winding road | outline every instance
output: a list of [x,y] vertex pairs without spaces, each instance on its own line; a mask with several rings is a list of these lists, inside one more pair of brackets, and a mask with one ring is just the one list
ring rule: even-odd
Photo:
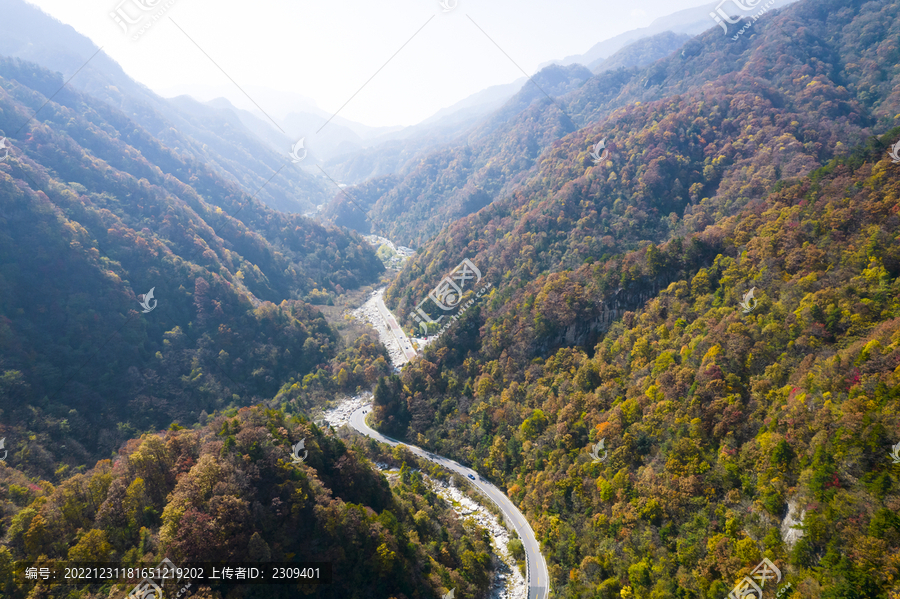
[[[474,471],[452,460],[431,453],[407,443],[402,443],[415,454],[462,475],[500,508],[507,522],[513,526],[524,546],[527,568],[528,599],[548,599],[549,573],[534,533],[524,516],[502,491],[481,477]],[[365,421],[365,416],[370,410],[372,406],[363,406],[355,411],[350,418],[350,424],[357,432],[381,442],[394,446],[401,443],[393,439],[384,436],[368,426]],[[474,480],[468,477],[472,475]]]
[[409,339],[398,323],[394,316],[386,306],[383,300],[383,295],[386,288],[383,288],[377,291],[376,300],[376,304],[381,315],[388,329],[393,335],[408,361],[418,356],[413,348]]

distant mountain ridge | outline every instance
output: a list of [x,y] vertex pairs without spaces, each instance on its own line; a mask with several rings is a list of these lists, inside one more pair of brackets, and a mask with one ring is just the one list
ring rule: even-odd
[[[616,95],[627,81],[636,76],[634,67],[643,66],[672,53],[683,37],[666,33],[633,43],[610,57],[610,72],[594,74],[582,65],[552,65],[540,71],[501,107],[475,124],[462,137],[419,155],[412,154],[405,168],[378,183],[380,189],[389,181],[394,185],[372,203],[371,186],[364,183],[358,188],[350,187],[333,199],[321,216],[327,221],[348,226],[359,224],[359,205],[367,212],[364,232],[375,232],[413,247],[420,245],[443,228],[503,197],[521,183],[523,174],[534,165],[541,153],[562,137],[617,106]],[[581,97],[570,105],[555,98]],[[581,90],[589,85],[590,91]]]
[[590,69],[596,74],[621,68],[630,68],[644,66],[672,53],[681,48],[691,37],[685,34],[680,34],[666,31],[642,39],[637,42],[629,44],[609,57],[593,62]]
[[[215,169],[160,142],[122,112],[93,96],[65,87],[60,75],[19,59],[0,57],[0,128],[10,152],[0,163],[0,378],[0,404],[3,430],[19,439],[19,451],[26,451],[28,435],[46,434],[48,422],[67,419],[52,445],[65,444],[69,450],[54,456],[45,439],[31,448],[40,455],[30,462],[34,471],[53,471],[53,463],[64,458],[74,465],[110,453],[132,432],[168,427],[174,420],[195,421],[200,412],[270,400],[293,377],[324,371],[341,348],[341,339],[312,304],[376,280],[385,269],[373,250],[359,235],[271,209]],[[141,297],[153,290],[153,301],[142,304]]]
[[[565,65],[581,64],[595,71],[602,62],[623,48],[639,40],[667,32],[694,37],[718,25],[709,14],[714,12],[715,4],[709,3],[682,10],[655,19],[649,26],[628,31],[596,44],[583,54],[568,56],[562,59],[541,63],[540,68],[553,64]],[[780,9],[798,0],[781,0],[771,8]],[[735,7],[727,5],[722,8],[730,14],[735,14]]]
[[[170,96],[188,95],[210,106],[229,107],[236,112],[245,126],[269,144],[279,154],[301,137],[305,137],[309,154],[301,168],[309,172],[318,174],[311,166],[314,162],[322,163],[327,172],[341,182],[353,184],[369,178],[397,172],[413,154],[455,138],[513,96],[528,79],[522,78],[511,83],[491,86],[437,112],[420,123],[406,127],[370,127],[332,115],[318,108],[311,100],[291,94],[257,86],[247,86],[248,93],[261,98],[269,114],[287,131],[287,135],[277,130],[249,100],[239,105],[213,93],[215,89],[201,86],[181,86],[167,90]],[[319,131],[328,122],[327,127]]]
[[[751,37],[734,40],[717,28],[687,42],[684,48],[645,68],[598,73],[569,95],[529,107],[505,133],[505,137],[482,160],[492,162],[495,171],[507,160],[522,159],[512,150],[526,147],[521,141],[541,130],[563,129],[560,108],[577,121],[592,124],[559,138],[519,176],[519,184],[485,208],[449,226],[412,258],[384,297],[404,315],[424,296],[431,280],[438,281],[463,258],[483,257],[483,273],[490,263],[512,280],[531,280],[545,269],[572,269],[589,257],[606,258],[648,242],[658,243],[682,227],[702,227],[729,214],[773,186],[779,178],[800,176],[865,140],[873,131],[886,130],[900,110],[900,61],[887,61],[883,71],[862,72],[855,68],[859,63],[878,64],[881,40],[895,39],[900,26],[889,19],[898,5],[861,4],[855,0],[829,0],[834,11],[842,10],[847,32],[835,30],[809,2],[796,3],[761,20]],[[426,181],[445,181],[460,168],[453,163],[444,171],[421,171]],[[590,150],[603,138],[610,154],[605,162],[595,163]],[[875,21],[871,35],[860,40],[850,34]],[[793,67],[773,69],[764,65],[791,57]],[[807,56],[821,56],[821,64],[814,70],[806,65]],[[704,203],[703,218],[691,217],[694,205]],[[415,198],[416,188],[403,193]]]
[[[70,26],[63,24],[23,0],[0,0],[0,54],[25,59],[70,76],[83,67],[69,84],[75,89],[85,91],[119,109],[168,146],[205,163],[251,192],[258,190],[260,199],[272,207],[289,212],[305,212],[329,199],[333,193],[333,185],[324,178],[314,176],[291,164],[287,156],[289,143],[279,152],[264,142],[232,116],[199,103],[165,100],[129,77],[118,64]],[[276,178],[268,179],[281,167],[285,167]]]
[[623,48],[641,39],[665,32],[688,35],[694,37],[715,26],[715,22],[709,17],[710,7],[704,6],[690,8],[657,18],[649,26],[628,31],[606,40],[598,42],[583,54],[568,56],[562,59],[540,64],[542,68],[551,64],[569,65],[574,64],[581,64],[593,70],[604,60],[608,58]]
[[[517,121],[534,106],[548,103],[547,94],[562,94],[578,87],[591,77],[591,72],[579,64],[566,67],[552,66],[540,72],[500,108],[468,130],[464,137],[434,150],[417,155],[404,172],[377,179],[377,187],[383,192],[380,197],[371,196],[373,186],[368,182],[346,189],[329,204],[321,218],[339,225],[358,221],[359,206],[367,212],[367,231],[383,235],[399,243],[413,247],[420,244],[454,221],[487,205],[509,184],[514,175],[530,166],[542,147],[555,137],[560,130],[572,130],[573,124],[561,112],[546,126],[552,131],[538,131],[535,139],[529,131],[514,143],[505,139]],[[501,148],[501,161],[496,154],[496,148]]]

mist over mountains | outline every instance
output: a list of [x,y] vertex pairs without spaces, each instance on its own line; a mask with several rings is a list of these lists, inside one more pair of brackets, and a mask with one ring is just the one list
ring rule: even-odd
[[[880,598],[900,595],[900,33],[900,1],[802,0],[773,6],[733,2],[680,11],[543,66],[522,79],[484,89],[409,127],[370,127],[324,111],[306,97],[271,86],[247,86],[249,97],[266,97],[269,114],[203,80],[160,96],[130,77],[89,39],[22,0],[0,2],[0,597],[126,598],[136,581],[57,586],[23,576],[25,565],[66,561],[121,564],[232,562],[331,563],[331,585],[196,583],[186,595],[209,599],[315,596],[360,598],[502,597],[640,599],[722,599],[769,567],[765,597]],[[444,483],[484,504],[502,528],[504,511],[468,486],[475,480],[512,500],[531,535],[493,536],[482,516],[461,507]],[[347,424],[350,412],[403,444],[390,448]],[[469,480],[413,453],[403,443],[460,462]],[[534,555],[546,560],[547,586],[533,585]],[[390,248],[414,247],[401,261]]]
[[240,122],[230,110],[223,112],[186,98],[167,101],[126,75],[119,66],[88,39],[22,0],[1,0],[0,11],[5,17],[0,29],[0,55],[31,61],[64,75],[64,81],[78,73],[71,81],[72,88],[88,93],[116,108],[170,148],[206,164],[228,179],[254,191],[260,190],[260,198],[267,204],[282,211],[305,212],[326,200],[333,192],[333,186],[292,166],[285,169],[281,175],[263,186],[273,171],[285,163],[284,157]]

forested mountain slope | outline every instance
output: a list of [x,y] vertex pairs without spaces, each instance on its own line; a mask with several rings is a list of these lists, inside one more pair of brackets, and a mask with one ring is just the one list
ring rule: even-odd
[[[322,216],[328,221],[354,228],[359,227],[358,210],[347,199],[348,194],[370,214],[362,230],[375,231],[414,246],[421,245],[442,228],[507,193],[521,181],[518,175],[532,167],[540,154],[557,139],[620,105],[617,98],[602,94],[603,108],[594,107],[586,114],[577,106],[567,106],[566,95],[580,96],[578,90],[591,74],[580,65],[561,66],[554,64],[538,72],[509,102],[475,125],[462,137],[436,150],[402,144],[395,147],[380,146],[329,164],[329,172],[357,172],[361,166],[374,163],[373,176],[387,172],[379,165],[392,160],[399,151],[409,161],[399,172],[394,188],[382,193],[377,205],[363,203],[357,197],[368,190],[354,187],[333,199]],[[644,66],[672,53],[690,38],[686,34],[667,32],[664,18],[653,27],[657,34],[632,41],[612,54],[592,67],[596,73]],[[617,94],[626,76],[601,79],[599,86]],[[674,27],[694,30],[699,17],[698,10],[692,8],[690,18]],[[707,28],[713,25],[706,12],[701,12]],[[561,106],[565,113],[561,122],[556,122]],[[635,101],[630,96],[622,100],[626,103]],[[641,29],[627,34],[639,36]],[[548,95],[554,98],[555,105],[548,100]],[[596,95],[596,85],[589,92]]]
[[[436,152],[427,158],[373,208],[369,216],[378,231],[400,241],[420,246],[437,229],[492,201],[501,203],[495,221],[530,200],[538,190],[555,190],[578,177],[559,164],[561,155],[577,160],[581,176],[590,164],[589,147],[605,138],[613,154],[613,163],[594,173],[606,180],[613,171],[621,179],[624,160],[632,163],[627,176],[642,179],[644,169],[649,193],[664,174],[670,178],[664,195],[681,198],[680,207],[687,203],[693,184],[698,198],[714,197],[719,187],[755,188],[760,165],[746,159],[756,147],[766,147],[773,154],[765,163],[777,165],[787,176],[803,173],[863,140],[878,122],[882,131],[900,110],[897,64],[898,15],[896,2],[830,1],[813,5],[803,2],[763,15],[746,34],[735,40],[715,27],[686,44],[683,49],[645,68],[602,72],[590,78],[576,90],[551,102],[544,98],[501,127],[468,146]],[[751,105],[756,110],[752,121],[739,123],[745,129],[721,129],[737,113],[748,115]],[[674,138],[633,139],[647,134],[654,122]],[[696,101],[690,113],[673,120],[671,114]],[[784,145],[775,139],[786,132],[797,142]],[[650,142],[668,157],[651,155]],[[693,154],[686,154],[685,143],[694,145]],[[670,211],[657,209],[659,217],[668,217]],[[718,164],[706,164],[722,155]],[[444,243],[447,231],[435,243]]]
[[337,180],[347,184],[358,184],[368,180],[406,171],[408,164],[413,163],[419,155],[449,143],[458,138],[500,107],[521,89],[527,78],[523,77],[515,81],[486,88],[448,107],[443,108],[427,119],[415,125],[382,135],[370,142],[371,146],[326,161],[324,169]]
[[[465,459],[518,502],[542,541],[558,597],[723,597],[766,556],[775,563],[792,586],[786,597],[886,597],[900,591],[900,475],[890,456],[900,425],[900,166],[889,159],[884,142],[900,139],[898,127],[887,136],[800,179],[781,181],[773,192],[694,235],[630,253],[614,260],[538,277],[509,297],[500,289],[470,309],[422,359],[406,367],[396,384],[378,387],[375,412],[386,432],[407,436],[437,452]],[[601,299],[619,286],[648,291],[652,298],[639,308],[618,313],[596,347],[565,346],[536,357],[534,339],[549,335],[548,329],[593,319]],[[595,461],[588,453],[600,439],[609,453]]]
[[[718,29],[688,43],[684,51],[658,62],[644,74],[625,83],[620,97],[660,94],[662,90],[685,88],[686,92],[617,109],[605,120],[580,130],[555,143],[513,194],[451,225],[416,255],[385,295],[403,316],[463,258],[471,258],[506,299],[519,287],[545,272],[575,268],[587,260],[603,261],[626,250],[696,231],[740,209],[751,199],[764,197],[779,179],[802,175],[836,155],[844,155],[874,132],[888,129],[900,110],[900,3],[864,3],[851,0],[830,0],[825,3],[800,2],[756,22],[753,36],[732,41]],[[589,80],[569,102],[569,107],[591,99],[589,89],[610,72]],[[608,158],[596,164],[590,153],[594,144],[606,139]]]
[[656,61],[671,54],[682,47],[691,37],[685,34],[678,34],[670,31],[666,31],[631,44],[598,63],[596,67],[592,69],[595,74],[621,68],[640,67]]
[[[121,67],[86,37],[23,0],[0,0],[0,55],[22,59],[64,74],[71,88],[88,93],[120,111],[168,147],[206,165],[221,178],[238,183],[247,189],[260,190],[258,198],[268,206],[288,212],[305,212],[324,202],[334,194],[333,185],[324,178],[312,176],[290,163],[287,154],[296,139],[290,139],[267,122],[263,126],[269,129],[268,135],[282,138],[281,151],[275,151],[241,123],[237,110],[217,108],[184,98],[168,100],[159,96],[127,75]],[[273,171],[287,164],[279,176],[266,183]],[[117,25],[109,18],[110,29]]]
[[[722,597],[766,555],[784,571],[792,597],[883,597],[899,592],[900,490],[889,450],[898,440],[900,337],[899,168],[886,151],[900,139],[900,2],[799,2],[758,20],[747,35],[734,40],[715,29],[621,85],[620,98],[642,99],[555,143],[511,195],[450,226],[414,257],[385,295],[411,328],[418,325],[406,315],[466,257],[493,289],[470,307],[429,350],[376,396],[376,415],[384,431],[469,462],[517,500],[544,544],[556,592],[562,597]],[[593,78],[562,104],[594,111]],[[610,455],[594,463],[588,452],[602,439]],[[604,138],[610,154],[596,163],[589,152]],[[791,535],[789,516],[803,523]]]
[[[579,64],[566,67],[551,65],[537,73],[513,98],[464,135],[465,146],[458,140],[440,149],[427,152],[400,173],[378,179],[392,184],[377,197],[371,198],[369,182],[349,188],[334,198],[323,215],[326,220],[349,227],[359,227],[359,207],[367,212],[366,224],[360,230],[375,232],[409,245],[419,246],[460,218],[479,210],[521,183],[523,174],[532,168],[542,153],[558,139],[597,117],[570,111],[561,98],[579,94],[579,90],[593,75]],[[602,83],[614,91],[638,71],[620,72],[620,68],[641,66],[671,53],[680,37],[673,34],[662,34],[631,44],[610,57],[610,69],[616,69],[615,75],[604,78]],[[603,93],[604,100],[609,101],[613,98]]]
[[[59,75],[15,59],[0,59],[0,127],[10,153],[0,163],[0,409],[11,463],[27,462],[35,472],[52,472],[58,459],[74,466],[115,449],[136,430],[165,427],[176,419],[194,422],[201,411],[271,399],[290,378],[313,372],[339,352],[338,338],[315,308],[304,302],[377,280],[384,268],[368,244],[356,234],[322,226],[303,217],[275,212],[253,197],[257,190],[245,190],[219,177],[213,170],[166,147],[121,113],[94,98],[64,88],[29,122],[29,118],[63,85]],[[153,288],[150,313],[143,313],[140,301]]]
[[[229,597],[287,599],[310,594],[324,598],[370,599],[377,596],[428,599],[446,594],[453,587],[460,596],[473,596],[488,583],[491,549],[484,530],[457,518],[448,504],[427,487],[410,454],[399,448],[391,454],[379,454],[376,449],[352,448],[303,419],[288,419],[280,412],[259,407],[222,414],[196,430],[172,430],[130,441],[112,460],[105,460],[59,484],[29,478],[0,461],[0,533],[7,541],[0,549],[0,593],[4,598],[49,597],[96,599],[125,596],[135,585],[103,586],[47,585],[25,582],[20,570],[13,578],[14,565],[52,560],[114,563],[122,567],[154,567],[165,557],[184,569],[205,562],[331,562],[333,583],[316,587],[296,585],[214,585],[210,588],[193,581],[188,595],[202,599]],[[402,469],[393,490],[365,455]],[[292,446],[304,441],[303,463],[293,461]],[[167,596],[176,596],[177,586]]]
[[[349,188],[334,198],[324,216],[336,224],[352,226],[357,220],[355,200],[366,212],[370,230],[403,245],[419,246],[450,223],[487,205],[506,183],[510,175],[529,167],[544,145],[559,137],[559,133],[549,134],[527,130],[520,131],[516,140],[509,139],[509,123],[519,121],[532,105],[544,102],[547,94],[560,95],[577,87],[591,76],[590,71],[579,65],[564,67],[553,65],[536,74],[515,96],[466,134],[466,145],[460,146],[458,141],[448,147],[426,153],[405,173],[380,178],[379,181],[390,181],[391,185],[369,203],[363,203],[356,199],[358,194],[366,198],[370,189],[368,182],[362,184],[359,194],[356,187]],[[498,148],[502,148],[505,159],[514,160],[516,165],[503,169],[497,158]]]

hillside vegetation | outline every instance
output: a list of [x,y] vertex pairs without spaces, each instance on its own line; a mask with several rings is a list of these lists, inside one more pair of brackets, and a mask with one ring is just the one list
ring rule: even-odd
[[[792,597],[884,597],[898,590],[900,543],[900,473],[889,456],[900,421],[900,170],[879,146],[816,170],[810,177],[782,184],[766,198],[692,237],[628,254],[620,260],[541,277],[505,301],[499,292],[468,312],[423,359],[405,368],[396,385],[376,389],[376,415],[385,429],[415,440],[436,452],[463,458],[506,490],[526,513],[545,549],[559,596],[722,597],[766,555],[778,564],[795,589]],[[622,313],[595,347],[563,347],[536,357],[533,341],[555,325],[584,321],[602,290],[619,281],[643,280],[646,289],[665,275],[670,282],[642,307]],[[780,525],[789,512],[801,522],[802,539],[790,545]],[[595,464],[588,452],[603,438],[609,460]]]
[[[765,556],[777,563],[792,586],[789,597],[883,597],[899,592],[900,494],[890,449],[897,442],[900,363],[900,220],[900,170],[886,151],[900,139],[900,13],[900,4],[838,1],[800,2],[756,22],[753,34],[733,41],[716,28],[621,84],[621,98],[644,99],[609,111],[609,116],[554,143],[510,195],[449,226],[414,256],[385,295],[410,330],[419,325],[407,315],[464,258],[470,259],[493,287],[392,383],[377,387],[375,415],[384,431],[470,463],[519,503],[543,544],[557,595],[563,597],[722,597]],[[593,92],[604,72],[564,99],[586,113],[598,106]],[[589,152],[603,138],[611,154],[596,164]],[[610,455],[594,463],[589,452],[602,439]]]
[[[63,85],[59,75],[22,61],[1,59],[0,70],[0,128],[8,138],[9,156],[0,165],[0,437],[6,437],[11,460],[47,477],[60,468],[93,462],[140,432],[168,427],[174,421],[195,422],[201,413],[272,399],[283,385],[323,369],[342,349],[339,338],[309,301],[377,280],[384,269],[371,248],[360,236],[266,208],[253,194],[219,178],[214,172],[168,148],[107,104],[65,88],[43,107],[34,122],[28,119]],[[139,301],[153,289],[152,311],[144,314]],[[368,384],[388,369],[383,358]],[[384,355],[381,349],[362,368]]]
[[[533,526],[549,568],[553,596],[568,599],[721,599],[765,557],[777,565],[790,587],[779,599],[900,597],[900,470],[890,452],[900,441],[900,170],[886,150],[900,140],[900,1],[804,0],[765,15],[737,40],[715,27],[674,51],[678,36],[660,35],[612,57],[609,70],[550,66],[464,139],[413,159],[402,151],[369,164],[370,172],[405,162],[403,170],[342,190],[325,217],[418,248],[384,295],[406,330],[422,332],[410,312],[465,258],[479,269],[483,282],[460,298],[468,309],[418,358],[393,375],[388,353],[372,332],[345,341],[317,307],[339,316],[349,290],[363,297],[386,269],[360,234],[266,208],[255,189],[238,187],[223,172],[254,180],[266,166],[207,165],[196,158],[202,142],[188,135],[152,133],[107,101],[62,86],[61,75],[21,60],[0,58],[0,131],[11,151],[0,163],[0,434],[8,453],[0,463],[0,596],[14,599],[119,597],[126,587],[38,587],[13,578],[14,568],[33,561],[192,562],[217,560],[332,561],[335,581],[329,588],[205,586],[192,592],[201,599],[331,597],[412,599],[485,594],[492,565],[486,532],[457,518],[429,488],[410,453],[323,432],[307,416],[345,394],[374,388],[373,424],[385,433],[468,464],[507,493]],[[371,462],[400,467],[390,486]],[[309,455],[301,464],[291,460],[291,450],[302,440]],[[281,184],[276,195],[307,185],[306,177]],[[360,154],[344,165],[362,173],[367,160]],[[195,151],[185,154],[174,141],[184,137]],[[598,160],[592,153],[602,140],[608,153]]]
[[[483,529],[459,520],[448,505],[426,485],[410,453],[397,448],[392,454],[380,454],[377,450],[350,446],[302,419],[288,419],[280,412],[259,407],[221,414],[195,430],[174,430],[129,441],[115,456],[56,485],[44,480],[31,480],[0,462],[0,532],[8,540],[0,548],[0,593],[4,598],[51,597],[94,599],[125,596],[135,585],[55,585],[27,582],[13,571],[19,564],[61,560],[154,566],[166,557],[180,567],[206,562],[331,562],[333,583],[316,587],[297,585],[193,585],[191,596],[206,599],[229,597],[284,599],[308,595],[327,598],[407,597],[411,599],[430,599],[454,588],[469,597],[485,586],[491,562],[489,538]],[[367,458],[366,454],[402,469],[393,489]],[[296,464],[292,458],[292,446],[304,440],[306,460]]]
[[[515,191],[478,212],[453,223],[420,251],[385,294],[385,301],[404,316],[463,258],[470,258],[505,295],[543,273],[576,268],[587,260],[604,262],[620,253],[696,232],[739,210],[750,200],[763,198],[779,180],[802,176],[836,156],[845,156],[874,133],[896,125],[900,107],[900,11],[898,3],[866,3],[843,0],[829,0],[826,4],[799,2],[758,22],[755,35],[734,41],[713,30],[688,43],[683,50],[650,66],[643,74],[622,82],[621,98],[664,97],[617,107],[609,116],[555,142]],[[590,80],[567,100],[583,114],[599,109],[604,77],[616,76],[606,72]],[[605,139],[609,156],[597,164],[590,154],[594,144]],[[546,128],[555,115],[532,119]]]
[[[435,350],[404,370],[398,385],[376,391],[376,414],[394,434],[405,434],[437,452],[467,459],[519,502],[551,557],[551,572],[567,598],[593,593],[609,598],[626,588],[637,597],[721,597],[766,554],[780,564],[802,597],[883,597],[897,586],[900,535],[898,470],[889,457],[900,421],[900,171],[879,148],[819,169],[692,238],[688,253],[681,240],[628,255],[610,267],[591,266],[543,277],[527,285],[510,303],[491,297],[481,311],[472,307]],[[533,359],[532,340],[560,319],[583,320],[606,282],[634,277],[652,281],[668,271],[674,280],[641,308],[623,313],[594,348],[564,347]],[[791,548],[779,528],[790,507],[803,517],[803,538]],[[587,452],[601,438],[610,450],[609,460],[596,465]],[[757,302],[745,313],[740,302],[752,288]],[[716,255],[706,267],[696,268],[698,256]],[[503,304],[504,317],[483,320]]]

